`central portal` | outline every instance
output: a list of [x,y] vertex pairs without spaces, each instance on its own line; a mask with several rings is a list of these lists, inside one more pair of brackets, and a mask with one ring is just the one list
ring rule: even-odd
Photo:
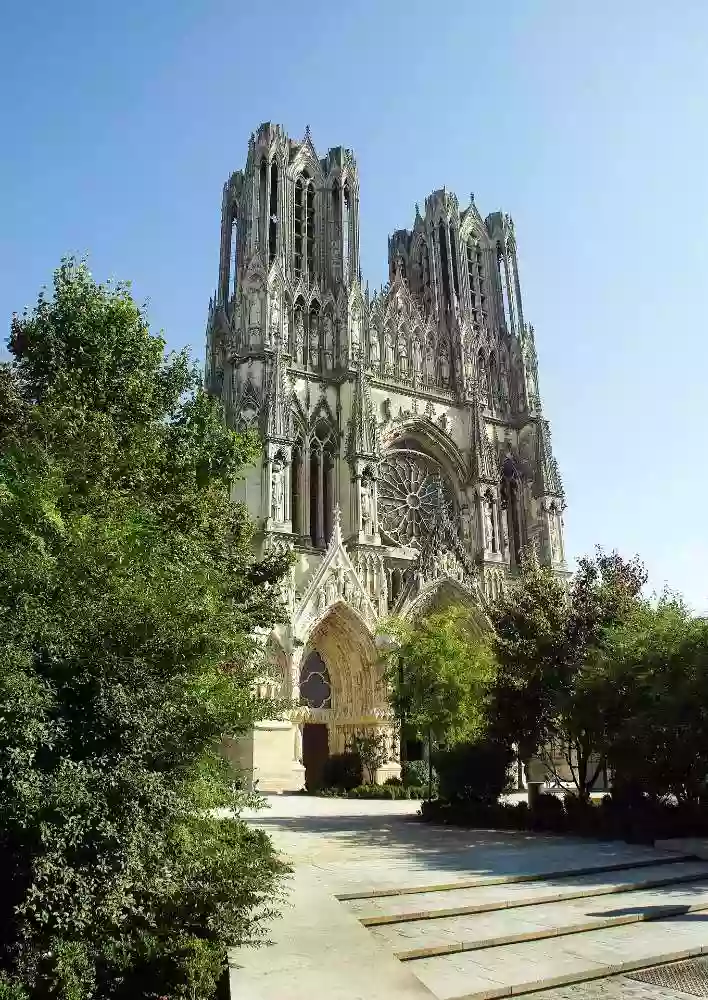
[[311,791],[322,787],[325,767],[329,754],[329,746],[328,729],[325,724],[317,723],[306,723],[303,728],[302,741],[302,761],[305,768],[305,778],[307,790]]

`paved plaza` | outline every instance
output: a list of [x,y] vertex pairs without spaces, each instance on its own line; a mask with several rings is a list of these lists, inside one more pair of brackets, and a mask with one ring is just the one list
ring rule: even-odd
[[647,847],[536,834],[465,830],[421,824],[416,817],[418,803],[330,799],[301,796],[272,796],[265,809],[246,818],[267,830],[294,868],[284,915],[271,926],[271,946],[233,952],[232,995],[243,1000],[298,1000],[322,995],[334,1000],[486,1000],[544,990],[537,1000],[665,1000],[706,994],[675,989],[696,979],[669,975],[670,988],[630,977],[646,966],[688,959],[708,952],[708,862]]

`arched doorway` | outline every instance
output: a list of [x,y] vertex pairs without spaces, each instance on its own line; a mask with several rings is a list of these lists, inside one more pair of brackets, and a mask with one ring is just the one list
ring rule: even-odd
[[[298,718],[302,726],[302,763],[305,768],[308,787],[314,787],[322,779],[326,757],[345,750],[352,736],[375,727],[391,728],[382,668],[372,635],[364,622],[352,607],[339,600],[314,627],[303,654],[300,676],[300,703]],[[390,769],[383,768],[380,780],[399,770],[397,762],[393,762]]]

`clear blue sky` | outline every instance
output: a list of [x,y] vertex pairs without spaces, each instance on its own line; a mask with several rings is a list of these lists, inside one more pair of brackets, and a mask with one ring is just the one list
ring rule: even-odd
[[544,402],[566,488],[568,549],[576,557],[598,543],[644,557],[653,586],[681,589],[697,610],[708,611],[708,472],[704,469],[708,350],[704,295],[708,282],[708,2],[684,0],[672,7],[655,0],[507,0],[503,2],[363,0],[347,4],[184,0],[5,4],[0,37],[0,317],[6,329],[12,311],[31,303],[63,253],[88,251],[95,275],[131,278],[156,328],[164,328],[170,346],[190,345],[201,359],[208,297],[216,282],[221,188],[230,171],[243,165],[249,133],[262,120],[281,122],[292,136],[301,136],[308,122],[318,149],[341,144],[354,148],[361,171],[361,250],[363,274],[374,286],[386,279],[387,233],[412,222],[414,203],[444,184],[465,198],[472,189],[483,214],[501,208],[516,219],[526,316],[536,327]]

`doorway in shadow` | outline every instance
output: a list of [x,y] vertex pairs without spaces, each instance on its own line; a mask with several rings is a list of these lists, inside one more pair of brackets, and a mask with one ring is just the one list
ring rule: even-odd
[[329,754],[328,728],[325,724],[317,723],[306,723],[303,728],[302,743],[302,759],[305,770],[306,788],[311,791],[322,787],[325,767]]

